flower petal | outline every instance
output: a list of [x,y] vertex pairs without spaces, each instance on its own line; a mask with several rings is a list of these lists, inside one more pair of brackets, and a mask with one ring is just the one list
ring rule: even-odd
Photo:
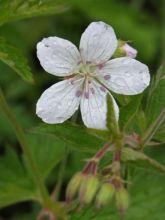
[[78,50],[74,44],[73,44],[69,41],[61,38],[55,37],[47,37],[49,38],[44,38],[42,41],[37,44],[37,55],[43,68],[48,72],[51,74],[58,76],[64,76],[71,75],[77,67],[79,62],[80,62],[80,55]]
[[92,62],[96,64],[100,64],[108,60],[112,55],[116,49],[117,47],[117,40],[116,36],[112,27],[103,22],[92,22],[87,28],[83,34],[82,34],[80,42],[80,51],[83,61]]
[[98,76],[98,80],[100,80],[106,87],[114,92],[119,94],[130,95],[135,95],[141,93],[149,84],[150,80],[150,76],[148,68],[146,65],[134,59],[132,59],[128,57],[125,57],[121,58],[117,58],[109,61],[103,66],[101,70],[96,70],[101,72]]
[[44,92],[39,99],[37,103],[36,113],[44,122],[52,124],[57,123],[61,123],[71,117],[78,108],[80,101],[80,96],[77,95],[77,91],[81,90],[82,84],[82,79],[81,79],[73,81],[69,80],[64,80],[53,85]]
[[[85,125],[90,128],[101,129],[106,129],[107,107],[107,101],[106,97],[108,93],[108,91],[99,84],[96,82],[94,81],[90,83],[90,87],[88,90],[88,97],[85,92],[80,103],[82,118]],[[110,95],[114,104],[114,109],[116,114],[116,118],[118,121],[119,115],[119,110],[114,98]]]

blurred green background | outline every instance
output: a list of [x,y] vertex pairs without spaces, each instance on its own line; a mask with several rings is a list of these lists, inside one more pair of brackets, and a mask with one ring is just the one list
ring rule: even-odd
[[[138,50],[138,55],[137,59],[147,64],[152,74],[155,74],[156,70],[160,65],[164,58],[164,28],[163,16],[164,12],[163,4],[163,0],[107,0],[68,0],[66,3],[67,5],[61,13],[56,13],[57,11],[52,15],[27,19],[19,21],[15,21],[5,24],[0,27],[0,36],[6,38],[7,42],[15,46],[21,50],[27,58],[33,74],[34,74],[35,83],[31,86],[23,81],[8,67],[4,63],[0,62],[0,84],[9,103],[23,127],[27,130],[40,122],[35,113],[35,104],[43,91],[59,79],[44,72],[36,56],[36,45],[43,37],[56,36],[68,39],[78,46],[81,34],[91,21],[103,21],[113,26],[118,38],[130,41],[130,44]],[[24,203],[3,209],[0,213],[0,220],[8,220],[6,219],[16,220],[33,219],[32,214],[28,214],[38,209],[37,207],[33,207],[31,203]],[[4,150],[4,146],[14,146],[18,151],[18,144],[14,134],[6,118],[0,112],[0,152],[3,156]],[[67,182],[71,174],[79,170],[82,166],[84,155],[76,153],[73,153],[72,160],[68,168],[66,178]],[[58,177],[54,177],[48,180],[48,185],[52,188],[52,179]],[[151,218],[154,220],[163,218]]]

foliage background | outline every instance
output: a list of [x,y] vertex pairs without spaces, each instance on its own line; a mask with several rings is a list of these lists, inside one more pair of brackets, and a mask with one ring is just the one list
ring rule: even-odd
[[[57,36],[68,39],[78,46],[81,34],[91,21],[100,20],[112,25],[116,32],[118,38],[131,41],[131,45],[138,49],[138,59],[148,65],[152,75],[156,74],[156,71],[164,59],[165,43],[163,14],[164,14],[163,0],[78,0],[63,1],[53,1],[61,7],[54,7],[41,13],[43,16],[38,16],[41,9],[41,4],[48,6],[51,1],[22,1],[16,1],[0,0],[0,23],[2,24],[0,28],[0,36],[5,38],[8,43],[19,49],[28,60],[29,65],[34,76],[34,84],[29,84],[24,81],[10,68],[2,62],[0,62],[0,84],[10,105],[18,120],[26,131],[33,155],[37,162],[40,169],[45,177],[48,188],[51,191],[60,174],[58,171],[66,149],[66,142],[62,138],[58,139],[52,136],[34,135],[28,131],[40,123],[40,119],[35,114],[35,104],[38,98],[44,90],[54,83],[58,81],[58,79],[44,72],[36,56],[36,44],[44,37],[53,36]],[[33,200],[34,194],[38,194],[35,186],[21,164],[25,163],[14,133],[6,117],[0,111],[0,205],[2,208],[0,212],[0,220],[31,220],[35,219],[40,207],[32,202],[22,202],[28,198]],[[134,164],[130,169],[133,180],[130,189],[132,200],[130,209],[128,210],[127,219],[145,220],[161,220],[165,218],[165,179],[163,175],[154,174],[154,171],[149,171]],[[67,165],[60,195],[60,200],[64,200],[64,195],[66,184],[74,173],[81,169],[84,163],[84,159],[88,157],[93,153],[92,149],[85,150],[83,146],[79,149],[67,141],[67,155],[68,153]],[[114,219],[118,219],[116,210],[112,207],[107,209],[103,209],[96,214],[94,208],[89,208],[82,212],[74,214],[71,218],[73,220],[79,219],[88,220],[108,220],[110,215]],[[29,19],[18,20],[21,18],[14,16],[4,22],[10,11],[14,10],[14,2],[20,2],[21,10],[27,12],[35,3],[37,10],[31,14],[21,17],[34,17]],[[164,149],[163,143],[162,145],[147,149],[147,151],[152,157],[165,164]],[[16,201],[23,201],[20,203],[13,205]],[[8,8],[2,6],[9,3]],[[74,130],[75,137],[78,131]],[[2,48],[0,45],[0,57]],[[165,133],[163,129],[162,136],[163,137]],[[23,193],[26,199],[22,197]]]

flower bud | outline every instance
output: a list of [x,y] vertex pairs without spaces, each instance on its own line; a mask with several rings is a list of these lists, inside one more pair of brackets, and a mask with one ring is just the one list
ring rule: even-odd
[[130,46],[129,44],[125,43],[123,47],[123,49],[128,57],[135,58],[137,55],[137,50]]
[[126,56],[131,58],[135,58],[137,55],[137,51],[136,49],[132,47],[124,41],[120,40],[118,40],[118,46],[114,54],[113,55],[114,58]]
[[123,213],[124,213],[129,206],[129,197],[128,193],[124,187],[120,187],[120,188],[116,190],[116,204],[119,210]]
[[107,204],[112,200],[115,190],[114,186],[110,183],[104,183],[101,187],[97,195],[96,200],[96,205],[99,209],[102,205],[103,206]]
[[97,190],[99,186],[99,181],[97,177],[93,175],[88,175],[82,182],[80,188],[79,194],[79,198],[80,202],[84,204],[88,204],[91,203],[91,202],[94,197]]
[[81,183],[84,177],[83,174],[79,172],[80,173],[75,174],[70,181],[67,187],[66,194],[66,200],[69,201],[71,200],[75,197],[77,193]]

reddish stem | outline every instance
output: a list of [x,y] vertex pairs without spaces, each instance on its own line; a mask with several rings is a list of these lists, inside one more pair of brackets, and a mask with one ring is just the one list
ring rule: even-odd
[[115,185],[116,188],[119,188],[121,184],[121,182],[119,181],[121,174],[121,169],[120,171],[121,167],[119,166],[121,166],[120,162],[121,158],[121,152],[122,142],[120,140],[116,143],[115,154],[114,152],[113,165],[112,163],[113,170],[112,168],[113,172],[114,178],[111,178],[114,180],[112,180],[114,185]]
[[94,158],[99,160],[106,154],[110,147],[111,143],[109,142],[107,142],[96,154],[94,157]]
[[117,149],[114,156],[114,161],[120,161],[121,157],[121,150],[119,149]]
[[88,163],[87,163],[82,172],[84,174],[89,174],[91,173],[95,175],[97,172],[97,166],[98,162],[102,159],[109,149],[111,145],[110,141],[109,143],[108,141],[95,155],[93,158],[92,157]]
[[45,217],[47,217],[51,220],[57,220],[57,219],[52,212],[47,209],[43,210],[39,213],[39,214],[37,218],[37,220],[41,220],[42,219]]

